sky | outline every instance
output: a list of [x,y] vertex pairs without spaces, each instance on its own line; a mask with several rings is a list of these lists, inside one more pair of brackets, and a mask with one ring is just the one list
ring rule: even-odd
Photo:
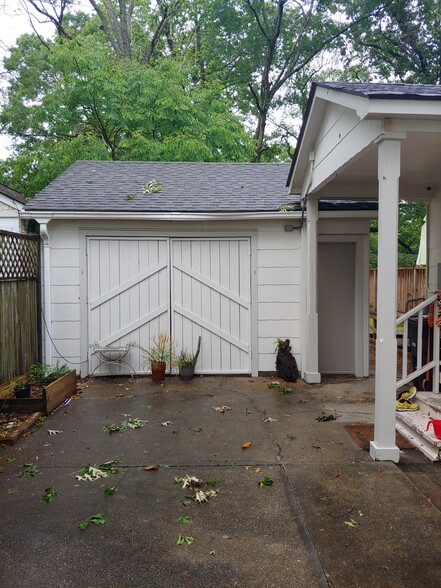
[[[3,71],[1,64],[8,51],[9,47],[14,46],[16,40],[20,35],[33,32],[27,16],[24,12],[20,5],[20,0],[0,0],[0,71]],[[11,143],[8,137],[0,134],[0,159],[4,159],[10,153]],[[45,23],[39,23],[36,28],[43,36],[48,37],[52,35],[54,31],[53,25]],[[90,10],[90,5],[88,0],[77,0],[78,7],[84,10]],[[0,88],[3,84],[0,77]]]

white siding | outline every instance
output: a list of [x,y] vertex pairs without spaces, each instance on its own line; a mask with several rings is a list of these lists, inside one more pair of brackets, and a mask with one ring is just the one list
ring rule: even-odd
[[259,364],[259,371],[275,371],[275,343],[277,338],[290,339],[292,350],[299,364],[300,360],[300,231],[287,232],[283,231],[283,224],[272,223],[265,225],[260,225],[258,235],[258,316]]
[[61,363],[70,362],[72,367],[80,371],[80,346],[81,333],[80,310],[80,273],[79,240],[78,227],[71,222],[49,224],[51,251],[51,309],[53,346],[52,347],[52,361]]

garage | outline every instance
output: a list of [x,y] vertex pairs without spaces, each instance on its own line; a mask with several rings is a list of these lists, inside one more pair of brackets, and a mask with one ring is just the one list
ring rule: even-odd
[[[168,331],[176,343],[178,351],[182,348],[194,349],[199,335],[203,337],[198,372],[204,374],[251,373],[251,297],[250,238],[119,238],[87,237],[88,287],[87,304],[89,344],[97,342],[101,346],[122,347],[132,342],[145,349],[157,331]],[[120,369],[114,363],[97,368],[100,359],[91,350],[89,370],[97,374],[118,373]],[[142,355],[138,347],[131,347],[127,359],[137,373],[143,373]]]
[[196,374],[257,374],[274,372],[276,339],[289,339],[300,370],[306,349],[303,327],[303,280],[307,261],[301,203],[288,194],[285,186],[290,165],[280,163],[274,164],[179,162],[77,161],[46,187],[26,206],[26,216],[40,223],[44,272],[42,301],[45,328],[43,344],[45,362],[67,363],[83,376],[128,374],[115,363],[100,364],[102,357],[89,346],[124,348],[132,342],[125,357],[133,373],[144,374],[141,347],[146,349],[159,331],[167,331],[175,341],[178,353],[182,348],[194,352],[201,335],[201,352],[196,368]]

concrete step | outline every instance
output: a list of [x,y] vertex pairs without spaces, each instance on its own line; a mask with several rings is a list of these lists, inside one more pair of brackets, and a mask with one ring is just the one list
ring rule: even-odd
[[427,424],[430,417],[426,412],[420,410],[413,412],[396,412],[396,430],[413,444],[417,448],[432,461],[441,461],[441,440],[436,437],[433,432],[433,426],[430,427],[429,431],[426,431]]
[[417,392],[415,399],[411,402],[417,402],[420,406],[420,410],[426,413],[429,417],[441,419],[441,394],[432,392]]

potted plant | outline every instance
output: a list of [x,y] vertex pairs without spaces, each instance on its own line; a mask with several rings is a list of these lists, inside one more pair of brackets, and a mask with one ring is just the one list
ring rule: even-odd
[[13,390],[14,392],[15,398],[30,398],[31,389],[31,385],[28,383],[21,381],[16,383]]
[[143,356],[144,366],[149,366],[152,373],[152,378],[154,382],[161,382],[164,380],[167,363],[171,362],[174,356],[174,344],[167,332],[158,332],[152,339],[153,344],[149,349],[145,350]]
[[179,367],[179,375],[181,379],[185,381],[189,381],[193,379],[194,375],[194,369],[199,357],[201,344],[201,336],[199,336],[198,341],[197,350],[195,354],[188,353],[186,349],[182,350],[181,351],[177,359],[177,364]]

